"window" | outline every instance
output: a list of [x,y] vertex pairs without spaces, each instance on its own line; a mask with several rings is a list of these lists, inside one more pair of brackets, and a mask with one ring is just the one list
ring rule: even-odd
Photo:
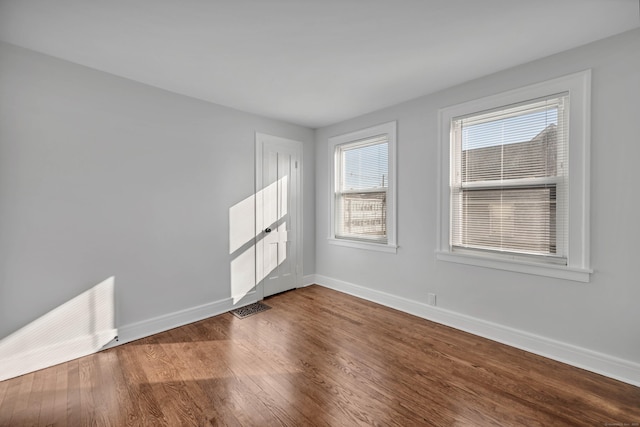
[[385,124],[338,136],[329,139],[330,164],[332,164],[331,185],[331,199],[330,242],[339,245],[395,252],[395,171],[394,162],[395,156],[396,122],[390,122]]
[[441,200],[446,201],[441,206],[440,243],[438,259],[583,281],[589,281],[588,256],[588,152],[589,71],[441,110]]
[[452,169],[450,190],[451,196],[451,246],[454,251],[469,249],[491,251],[518,256],[543,256],[546,261],[566,265],[567,210],[565,202],[567,198],[567,126],[566,114],[569,97],[566,93],[489,112],[477,113],[470,116],[453,118],[451,125],[451,145]]

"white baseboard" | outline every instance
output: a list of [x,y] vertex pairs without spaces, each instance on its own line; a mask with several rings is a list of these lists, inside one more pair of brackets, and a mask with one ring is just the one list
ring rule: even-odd
[[[104,348],[105,349],[140,339],[178,327],[224,313],[238,307],[253,303],[258,301],[258,297],[256,291],[252,291],[245,296],[239,303],[233,304],[233,298],[228,298],[193,307],[122,326],[118,328],[118,339],[107,344]],[[303,282],[301,287],[309,286],[315,283],[315,275],[308,275],[303,277]]]
[[12,378],[42,369],[85,356],[96,352],[100,350],[104,342],[109,340],[117,335],[117,330],[112,329],[108,330],[104,330],[99,333],[81,336],[50,345],[35,348],[25,351],[21,351],[6,357],[0,359],[0,381]]
[[[233,309],[259,301],[256,291],[251,291],[239,302],[233,305],[233,298],[228,298],[193,307],[122,326],[118,328],[118,339],[107,344],[103,349],[107,349],[122,344],[140,339],[178,327],[224,313]],[[315,275],[308,275],[303,277],[303,282],[301,287],[309,286],[315,283]]]
[[303,283],[301,287],[304,287],[309,286],[316,283],[316,275],[314,274],[310,274],[312,275],[307,275],[303,276]]
[[122,326],[118,328],[118,339],[107,344],[104,348],[105,349],[143,338],[181,326],[198,321],[227,312],[233,309],[258,301],[256,292],[252,291],[243,298],[239,303],[233,304],[233,298],[227,298],[178,311]]
[[640,364],[584,348],[565,343],[517,329],[429,305],[343,281],[320,275],[305,276],[305,282],[310,281],[319,285],[374,302],[438,323],[533,353],[545,357],[596,373],[636,386],[640,386]]
[[114,291],[115,277],[109,277],[51,310],[9,335],[0,340],[0,381],[18,376],[85,356],[99,350],[117,335],[114,322]]
[[[321,275],[308,275],[303,277],[303,286],[316,284],[374,302],[432,321],[527,351],[640,387],[640,364],[509,327],[397,296]],[[112,336],[118,335],[118,340],[109,342],[103,349],[109,348],[220,314],[258,300],[257,295],[253,292],[234,305],[232,297],[212,302],[123,326],[105,333]],[[95,342],[104,342],[105,337],[86,336],[70,341],[64,342],[37,352],[32,352],[1,360],[2,372],[0,380],[13,377],[87,355],[99,350],[95,346]],[[60,354],[60,360],[56,359],[56,354]],[[46,352],[44,358],[42,351]]]

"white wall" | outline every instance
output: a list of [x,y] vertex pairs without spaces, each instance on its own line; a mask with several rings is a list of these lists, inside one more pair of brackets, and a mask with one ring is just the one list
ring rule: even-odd
[[[427,304],[427,293],[436,293],[438,307],[459,315],[517,330],[525,335],[541,337],[549,344],[555,340],[569,348],[576,345],[579,350],[594,351],[613,361],[619,357],[632,371],[640,366],[640,281],[637,270],[640,260],[640,206],[636,173],[640,150],[640,29],[511,69],[399,105],[318,130],[316,134],[316,202],[317,206],[316,269],[319,281],[376,299],[400,302],[405,300]],[[440,108],[586,69],[592,68],[591,260],[595,272],[588,284],[443,262],[435,259],[437,223],[437,112]],[[384,122],[398,120],[398,254],[390,254],[328,245],[329,206],[327,138]],[[632,380],[640,384],[640,369],[630,375],[639,375]],[[446,66],[435,59],[434,66]]]
[[256,116],[157,89],[7,44],[0,44],[0,340],[4,337],[110,276],[115,276],[116,326],[120,327],[230,298],[229,208],[254,193],[254,135],[256,131],[304,142],[305,275],[314,271],[314,163],[313,130]]

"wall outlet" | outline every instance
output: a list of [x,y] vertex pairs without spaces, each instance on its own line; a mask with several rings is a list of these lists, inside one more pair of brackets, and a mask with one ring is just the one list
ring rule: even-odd
[[428,305],[435,306],[436,306],[436,294],[432,293],[428,293]]

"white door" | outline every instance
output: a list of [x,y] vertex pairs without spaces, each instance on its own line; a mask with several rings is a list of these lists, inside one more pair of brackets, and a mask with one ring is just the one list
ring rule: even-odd
[[301,236],[301,162],[302,144],[299,142],[257,133],[256,138],[256,177],[257,183],[256,214],[256,233],[258,241],[256,259],[256,268],[258,292],[264,297],[295,288],[302,285],[301,251],[302,247]]

